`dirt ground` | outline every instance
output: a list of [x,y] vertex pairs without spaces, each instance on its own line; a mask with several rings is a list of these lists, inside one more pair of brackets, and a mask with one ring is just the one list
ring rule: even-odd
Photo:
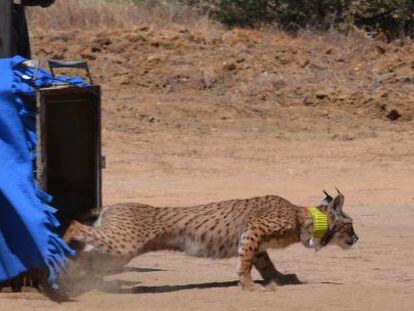
[[143,26],[128,30],[92,33],[64,33],[35,36],[35,54],[42,59],[49,57],[74,58],[79,51],[87,58],[103,87],[103,146],[108,164],[103,176],[105,203],[136,201],[157,205],[189,205],[219,200],[270,194],[277,194],[304,206],[318,202],[322,196],[321,188],[333,192],[336,185],[346,196],[345,210],[353,217],[355,229],[360,239],[354,248],[346,252],[332,245],[316,253],[299,245],[269,252],[280,271],[297,273],[304,284],[279,287],[275,292],[244,292],[237,285],[235,270],[237,259],[213,260],[194,258],[171,252],[151,253],[135,258],[121,274],[108,278],[108,292],[95,290],[81,295],[71,302],[57,304],[34,292],[0,294],[0,310],[330,310],[412,310],[414,306],[412,291],[414,284],[414,121],[413,79],[414,55],[412,46],[400,47],[371,41],[354,35],[353,39],[336,35],[305,35],[293,38],[282,34],[236,30],[171,28],[162,30]]

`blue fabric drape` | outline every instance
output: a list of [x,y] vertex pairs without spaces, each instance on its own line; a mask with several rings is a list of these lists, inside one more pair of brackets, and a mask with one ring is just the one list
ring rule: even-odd
[[21,273],[31,269],[45,267],[49,269],[49,281],[55,286],[59,270],[65,265],[67,255],[74,253],[53,230],[60,225],[54,215],[55,209],[50,206],[51,197],[39,189],[34,178],[34,163],[36,155],[36,146],[35,109],[24,100],[35,95],[35,87],[46,86],[63,82],[78,86],[87,85],[81,78],[53,77],[43,70],[39,70],[37,79],[33,80],[34,69],[23,65],[25,58],[17,57],[0,59],[0,282],[14,277]]

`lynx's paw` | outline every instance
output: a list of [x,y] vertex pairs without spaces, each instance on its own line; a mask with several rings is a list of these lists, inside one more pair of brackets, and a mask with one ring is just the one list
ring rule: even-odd
[[275,284],[268,284],[265,286],[253,282],[251,278],[240,278],[240,284],[243,290],[248,291],[274,291],[276,288]]
[[302,283],[298,278],[296,274],[286,274],[276,280],[277,284],[282,285],[303,284]]
[[265,291],[269,290],[265,287],[259,284],[253,282],[250,284],[244,284],[240,283],[241,286],[243,290],[251,292],[252,291]]

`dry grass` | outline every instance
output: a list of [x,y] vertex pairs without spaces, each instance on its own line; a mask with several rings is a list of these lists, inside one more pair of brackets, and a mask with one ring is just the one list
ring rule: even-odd
[[157,25],[165,25],[171,23],[175,23],[185,25],[192,25],[198,22],[203,16],[194,9],[174,1],[162,2],[164,1],[143,1],[139,4],[135,4],[129,0],[116,1],[102,0],[56,0],[55,4],[47,8],[40,8],[38,7],[28,8],[28,20],[32,32],[43,32],[53,30],[90,29],[94,29],[117,28],[129,25],[147,23]]

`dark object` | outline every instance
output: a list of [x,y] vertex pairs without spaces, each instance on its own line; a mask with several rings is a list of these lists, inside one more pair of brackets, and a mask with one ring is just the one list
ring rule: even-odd
[[390,120],[393,121],[394,121],[398,120],[401,116],[401,115],[398,110],[394,109],[391,109],[388,113],[386,117]]
[[22,0],[21,3],[24,6],[38,6],[45,7],[49,6],[54,3],[55,0]]
[[2,0],[0,3],[0,57],[8,57],[12,56],[15,49],[13,42],[14,33],[13,26],[13,16],[12,5],[11,1],[6,1]]
[[24,7],[27,6],[39,6],[46,7],[54,3],[54,0],[40,0],[34,1],[26,0],[22,0],[20,4],[15,3],[11,0],[2,0],[0,3],[0,57],[11,57],[15,55],[19,55],[26,58],[31,58],[29,36]]
[[0,282],[0,293],[3,288],[10,288],[12,292],[21,292],[23,286],[30,287],[38,289],[43,286],[43,287],[47,286],[47,276],[44,271],[38,270],[40,269],[36,269],[29,272],[20,275],[8,281]]
[[31,57],[30,44],[28,31],[26,18],[25,13],[24,6],[17,4],[13,4],[13,24],[14,34],[13,38],[14,48],[14,55],[19,55],[28,59],[32,58]]
[[101,170],[102,166],[101,153],[101,139],[100,86],[89,86],[87,87],[56,87],[40,89],[37,94],[37,104],[39,113],[38,122],[38,149],[37,174],[40,187],[53,196],[52,206],[58,209],[57,217],[61,223],[60,233],[63,233],[73,219],[84,221],[93,220],[101,206]]

